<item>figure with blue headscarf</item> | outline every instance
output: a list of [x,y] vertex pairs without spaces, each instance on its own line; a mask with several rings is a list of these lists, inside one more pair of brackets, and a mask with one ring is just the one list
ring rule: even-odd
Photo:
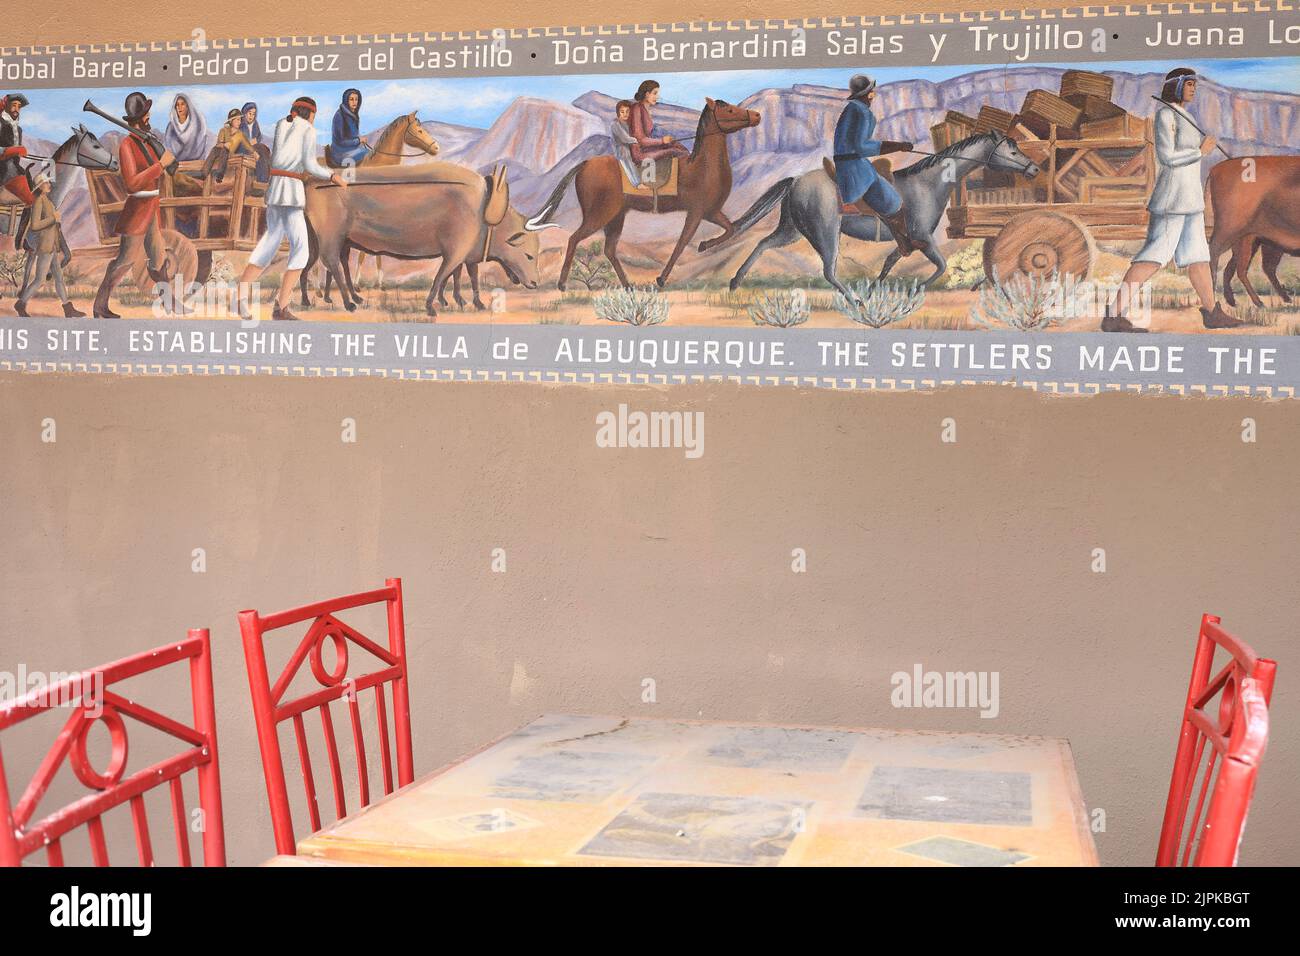
[[270,145],[264,142],[258,118],[258,107],[255,101],[248,101],[240,108],[243,115],[242,128],[245,136],[252,146],[255,153],[258,157],[258,162],[255,173],[255,178],[257,182],[265,184],[269,181],[270,159]]
[[243,120],[242,127],[245,135],[254,147],[263,143],[262,133],[258,121],[258,107],[255,101],[248,101],[242,107]]
[[359,165],[370,149],[367,140],[360,135],[360,113],[362,98],[359,89],[349,88],[343,92],[341,103],[333,119],[330,153],[331,164],[335,166]]

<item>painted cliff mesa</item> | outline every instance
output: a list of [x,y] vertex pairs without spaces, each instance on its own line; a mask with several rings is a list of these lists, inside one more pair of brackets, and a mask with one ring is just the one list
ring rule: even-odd
[[[288,320],[425,321],[659,325],[1175,332],[1290,333],[1300,328],[1293,255],[1300,254],[1300,96],[1233,61],[1131,70],[1023,67],[912,78],[782,73],[785,84],[751,90],[752,74],[719,73],[415,82],[349,87],[170,90],[12,91],[0,100],[0,296],[0,314],[78,319],[219,317]],[[1277,60],[1274,75],[1295,74],[1292,60]],[[72,126],[66,139],[39,135]]]

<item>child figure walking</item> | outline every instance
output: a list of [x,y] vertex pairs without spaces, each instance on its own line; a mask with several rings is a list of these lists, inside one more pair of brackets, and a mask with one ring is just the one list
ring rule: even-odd
[[62,303],[64,316],[70,318],[84,317],[85,313],[77,310],[68,297],[62,271],[60,214],[50,198],[51,180],[47,174],[39,174],[34,181],[34,199],[29,227],[30,236],[23,285],[14,306],[17,315],[28,318],[27,304],[48,276],[52,277],[56,291]]

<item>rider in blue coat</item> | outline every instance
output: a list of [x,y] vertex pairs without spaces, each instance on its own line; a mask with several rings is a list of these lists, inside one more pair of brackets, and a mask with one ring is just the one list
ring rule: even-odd
[[359,165],[369,151],[369,145],[361,135],[360,126],[361,93],[358,89],[350,88],[344,91],[341,104],[333,119],[330,151],[332,162],[337,166]]
[[881,176],[871,162],[871,158],[893,152],[910,151],[914,145],[909,142],[885,141],[874,139],[877,120],[869,107],[875,96],[876,82],[866,75],[854,75],[850,82],[849,100],[836,125],[833,142],[836,180],[841,201],[853,210],[850,214],[877,215],[887,226],[904,255],[914,249],[902,207],[902,198],[892,184]]

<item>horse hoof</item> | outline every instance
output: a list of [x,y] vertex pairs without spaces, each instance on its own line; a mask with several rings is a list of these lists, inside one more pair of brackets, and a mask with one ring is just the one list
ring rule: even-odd
[[345,302],[345,308],[347,312],[354,312],[356,309],[356,304],[351,302]]
[[739,280],[734,279],[729,282],[729,290],[733,292],[736,291],[739,285]]
[[697,247],[697,251],[701,253],[705,252],[712,247],[712,240],[705,240],[700,243]]
[[562,282],[558,282],[557,287],[558,291],[564,292],[566,289],[566,283]]
[[1293,301],[1293,296],[1285,292],[1281,294],[1281,298],[1282,302],[1288,304]]
[[656,277],[656,285],[661,289],[665,287],[666,281],[666,277],[662,276]]

